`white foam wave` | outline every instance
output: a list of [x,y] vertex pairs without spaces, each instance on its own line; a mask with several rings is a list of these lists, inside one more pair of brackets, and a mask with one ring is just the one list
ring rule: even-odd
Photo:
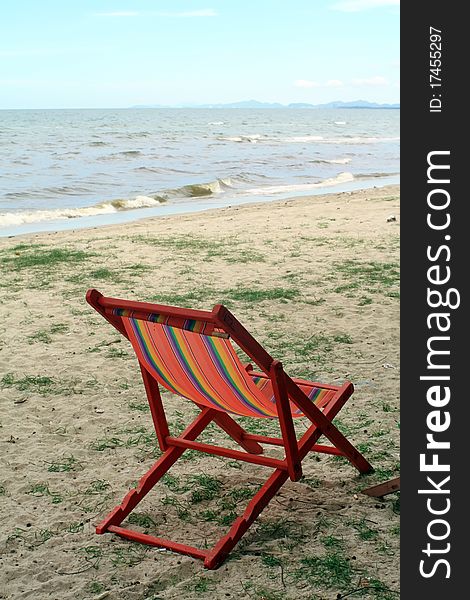
[[211,121],[213,122],[209,122],[208,125],[223,125],[224,123],[224,121]]
[[159,199],[147,196],[138,196],[132,199],[123,200],[119,199],[100,203],[89,207],[59,209],[0,213],[0,227],[6,227],[53,220],[69,219],[115,213],[121,211],[158,206],[162,202]]
[[[297,136],[278,138],[268,138],[274,141],[285,143],[323,143],[328,144],[332,143],[337,144],[360,144],[381,143],[386,142],[399,141],[400,137],[386,137],[356,136],[346,137],[348,136],[330,138],[322,136],[310,135],[304,136]],[[347,122],[337,122],[335,124],[344,124]]]
[[[217,138],[220,141],[228,141],[242,143],[255,143],[259,142],[267,144],[308,144],[312,143],[327,144],[365,144],[382,143],[399,141],[401,137],[386,137],[356,136],[326,137],[319,135],[307,135],[280,137],[264,136],[257,134],[252,135],[227,136],[221,136]],[[334,122],[338,125],[346,124],[346,122]]]
[[225,137],[225,136],[218,137],[217,139],[221,141],[229,141],[241,143],[256,143],[263,137],[259,134],[250,134],[252,135],[229,136]]
[[335,177],[326,179],[316,183],[298,184],[289,185],[269,186],[250,189],[246,191],[247,194],[258,195],[273,195],[282,193],[299,192],[307,191],[313,189],[334,186],[339,184],[353,181],[354,177],[352,173],[348,172],[343,172]]
[[382,143],[400,141],[400,137],[377,137],[355,136],[350,137],[328,138],[323,139],[323,143],[348,144],[365,144]]
[[278,141],[285,143],[305,143],[316,142],[324,140],[324,136],[310,135],[303,136],[293,136],[275,139]]
[[[139,195],[135,198],[126,200],[112,201],[111,204],[116,210],[129,210],[141,208],[147,208],[156,206],[161,204],[161,200],[157,198],[141,195]],[[103,207],[104,206],[109,203],[103,203]]]
[[350,158],[340,158],[336,159],[327,160],[325,161],[331,164],[346,164],[350,163],[352,159]]

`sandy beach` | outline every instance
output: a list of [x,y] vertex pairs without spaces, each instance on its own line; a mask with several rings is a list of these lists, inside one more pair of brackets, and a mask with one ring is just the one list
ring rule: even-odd
[[[219,209],[201,213],[149,219],[123,225],[0,239],[0,524],[0,599],[232,599],[243,597],[256,600],[311,599],[333,600],[359,589],[350,598],[397,599],[399,590],[399,496],[393,493],[380,501],[361,494],[362,489],[399,475],[399,186],[378,188]],[[342,458],[310,455],[305,461],[304,478],[298,483],[288,482],[245,536],[228,561],[218,571],[206,571],[198,560],[121,540],[110,534],[96,536],[94,526],[116,505],[159,456],[136,359],[129,344],[85,303],[85,292],[93,286],[108,296],[206,309],[223,302],[283,365],[289,374],[337,384],[349,378],[357,389],[335,422],[372,463],[376,472],[362,477]],[[189,451],[128,520],[136,528],[205,548],[221,535],[268,475],[270,470]],[[174,431],[180,431],[196,414],[191,403],[163,394]],[[275,432],[275,424],[261,419],[249,425],[254,432]],[[202,441],[223,442],[223,433],[208,427]]]

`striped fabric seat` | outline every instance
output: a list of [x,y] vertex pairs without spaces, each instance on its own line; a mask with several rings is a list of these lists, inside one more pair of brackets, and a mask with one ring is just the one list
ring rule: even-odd
[[[310,385],[299,384],[300,389],[309,397],[312,402],[316,404],[318,408],[323,408],[331,401],[335,394],[335,390],[325,389]],[[253,376],[251,378],[257,387],[269,400],[271,404],[275,406],[275,399],[271,380],[266,377]],[[294,403],[290,402],[290,406],[293,417],[299,417],[304,416],[303,414]],[[277,416],[277,410],[276,413],[272,416]]]
[[[229,340],[211,335],[202,335],[191,330],[162,323],[138,319],[134,315],[122,315],[126,332],[141,363],[160,384],[170,391],[201,405],[237,415],[254,417],[277,418],[278,414],[270,379],[251,375],[246,371]],[[306,385],[299,385],[305,394],[320,408],[325,407],[335,394],[335,390],[323,389]],[[291,402],[291,409],[293,417],[300,417],[304,414]]]

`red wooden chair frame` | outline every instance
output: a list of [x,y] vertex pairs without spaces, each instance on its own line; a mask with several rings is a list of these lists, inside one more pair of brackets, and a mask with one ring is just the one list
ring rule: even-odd
[[[136,489],[129,491],[122,501],[95,529],[98,534],[112,532],[130,540],[164,548],[203,560],[205,568],[214,569],[220,565],[288,478],[297,482],[302,476],[302,460],[311,451],[345,457],[362,473],[372,472],[372,466],[331,422],[354,391],[352,383],[348,381],[339,387],[289,377],[284,371],[281,362],[272,358],[269,354],[249,333],[226,307],[218,304],[209,312],[105,297],[93,288],[87,292],[86,301],[128,339],[122,316],[117,315],[115,309],[130,311],[144,319],[150,314],[157,313],[171,317],[201,321],[226,333],[260,369],[259,373],[254,372],[250,364],[245,369],[252,375],[270,379],[273,387],[282,437],[267,437],[246,432],[228,413],[200,405],[201,412],[179,437],[171,436],[157,382],[144,367],[140,366],[159,446],[163,454],[141,479]],[[244,514],[236,519],[228,532],[209,551],[120,527],[123,521],[187,449],[194,450],[269,467],[275,470],[248,504]],[[243,451],[197,442],[196,438],[213,421],[241,447]],[[334,391],[335,395],[322,412],[300,388],[303,383]],[[289,400],[301,410],[311,423],[307,431],[297,441]],[[282,460],[264,456],[261,444],[284,447],[286,457]],[[332,445],[316,444],[321,436],[326,437]]]

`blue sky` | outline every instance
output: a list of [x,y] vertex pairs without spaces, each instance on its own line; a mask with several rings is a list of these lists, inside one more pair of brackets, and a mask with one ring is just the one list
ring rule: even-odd
[[399,4],[396,0],[17,0],[2,3],[0,29],[0,108],[125,107],[138,104],[176,104],[228,102],[249,99],[282,103],[364,99],[377,102],[399,102]]

